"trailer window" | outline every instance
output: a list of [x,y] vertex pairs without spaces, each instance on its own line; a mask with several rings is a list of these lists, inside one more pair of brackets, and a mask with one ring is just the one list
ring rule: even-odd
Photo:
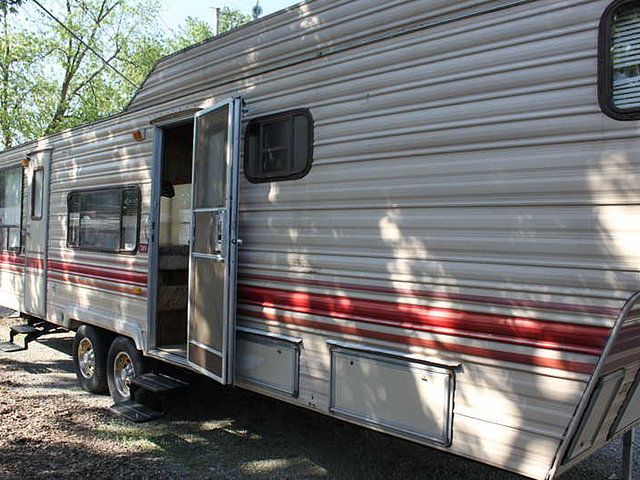
[[31,216],[33,220],[39,220],[42,218],[43,204],[43,190],[44,168],[38,168],[33,171],[32,180],[31,194],[32,202],[31,209],[32,207]]
[[245,134],[244,171],[248,180],[255,183],[261,182],[299,179],[306,175],[311,168],[313,147],[313,123],[312,118],[308,110],[296,110],[258,118],[250,121]]
[[599,75],[599,99],[603,111],[612,118],[620,120],[632,120],[640,118],[640,1],[618,0],[609,6],[602,18],[600,30]]
[[18,166],[0,170],[0,250],[5,251],[20,252],[22,241],[21,229],[23,174],[22,167]]
[[133,253],[137,250],[140,213],[140,189],[136,187],[124,187],[122,188],[72,192],[68,197],[68,222],[67,243],[69,247],[97,251],[121,253]]

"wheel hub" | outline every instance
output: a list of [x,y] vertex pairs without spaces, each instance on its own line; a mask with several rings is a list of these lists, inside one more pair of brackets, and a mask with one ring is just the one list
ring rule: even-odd
[[114,380],[115,386],[119,394],[124,397],[130,397],[130,382],[135,376],[135,370],[130,356],[125,352],[119,352],[114,360]]
[[79,342],[78,349],[78,362],[81,375],[85,378],[90,379],[95,374],[96,362],[95,350],[91,340],[85,337]]

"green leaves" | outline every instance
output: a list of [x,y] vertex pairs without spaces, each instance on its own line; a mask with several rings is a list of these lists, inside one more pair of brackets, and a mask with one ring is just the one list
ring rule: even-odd
[[[108,67],[92,50],[96,52],[136,85],[142,83],[160,57],[212,37],[214,28],[206,22],[189,16],[177,32],[163,32],[159,18],[161,6],[159,0],[48,0],[45,5],[75,36],[31,2],[24,0],[0,0],[0,149],[81,124],[93,121],[121,111],[137,89]],[[220,33],[252,20],[249,16],[226,7],[220,11]]]
[[225,6],[221,9],[219,17],[219,33],[224,33],[240,26],[252,20],[252,16],[243,14],[239,10],[230,8]]
[[24,0],[0,0],[0,16],[6,16],[10,13],[17,13],[17,8]]

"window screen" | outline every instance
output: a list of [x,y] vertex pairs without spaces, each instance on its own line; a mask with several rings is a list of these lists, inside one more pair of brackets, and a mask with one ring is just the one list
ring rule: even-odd
[[137,250],[140,211],[140,191],[138,187],[124,187],[122,188],[72,192],[68,197],[68,227],[67,240],[68,246],[81,249],[111,252],[133,253]]
[[313,123],[310,113],[306,110],[297,110],[251,120],[247,128],[245,138],[244,167],[245,176],[253,183],[260,182],[297,179],[306,175],[311,167],[313,146]]
[[0,250],[16,252],[20,250],[22,241],[21,227],[22,207],[23,172],[22,167],[17,166],[0,170]]
[[604,112],[616,119],[623,120],[640,118],[640,1],[632,1],[626,0],[615,2],[606,10],[601,22],[600,55],[600,102]]

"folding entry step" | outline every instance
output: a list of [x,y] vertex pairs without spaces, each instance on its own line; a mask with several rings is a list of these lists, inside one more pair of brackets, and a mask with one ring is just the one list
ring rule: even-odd
[[140,423],[155,420],[164,414],[155,410],[140,403],[130,400],[119,404],[115,404],[110,407],[109,410],[116,415],[135,423]]
[[[41,322],[43,323],[32,325],[28,324],[11,326],[9,341],[0,343],[0,350],[6,353],[10,353],[20,351],[28,350],[28,344],[41,336],[54,330],[51,325]],[[14,341],[16,336],[23,335],[22,344],[17,343]]]
[[189,385],[185,382],[162,374],[152,373],[148,373],[132,379],[130,385],[131,396],[132,400],[111,406],[109,411],[119,416],[136,423],[140,423],[150,421],[158,418],[166,412],[170,398],[175,393],[185,389]]
[[135,378],[131,382],[130,388],[133,388],[133,393],[138,389],[142,389],[154,394],[165,394],[186,388],[188,384],[182,381],[162,374],[148,373]]

